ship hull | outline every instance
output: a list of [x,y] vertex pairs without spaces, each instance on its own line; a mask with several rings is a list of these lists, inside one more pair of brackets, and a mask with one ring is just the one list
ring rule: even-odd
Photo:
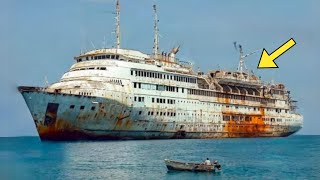
[[136,131],[104,131],[96,132],[98,131],[77,130],[69,129],[71,130],[57,131],[49,133],[39,133],[40,139],[44,141],[67,141],[88,140],[92,140],[96,141],[105,140],[141,140],[164,139],[206,139],[229,138],[257,138],[284,137],[288,137],[295,132],[278,133],[270,134],[256,134],[244,133],[212,132],[185,132],[189,135],[185,136],[177,136],[177,134],[172,132],[168,132],[150,131],[146,132]]
[[[137,114],[141,109],[130,106],[125,103],[106,98],[99,97],[85,96],[71,94],[53,93],[45,92],[38,88],[30,87],[18,87],[24,98],[29,109],[41,140],[63,141],[76,140],[131,140],[135,139],[139,140],[146,139],[200,139],[223,138],[275,137],[286,137],[296,132],[301,128],[300,126],[274,125],[267,125],[259,123],[242,124],[236,129],[228,127],[219,130],[204,129],[199,128],[195,130],[185,129],[181,129],[179,122],[171,121],[152,121],[147,118],[142,118]],[[221,124],[213,123],[213,126],[229,126],[226,124]],[[203,127],[211,125],[206,123]]]

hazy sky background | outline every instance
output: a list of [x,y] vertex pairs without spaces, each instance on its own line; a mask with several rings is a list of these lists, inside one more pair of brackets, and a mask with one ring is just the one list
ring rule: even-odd
[[[180,59],[196,62],[195,69],[199,67],[204,71],[216,69],[218,65],[222,68],[235,70],[238,64],[238,55],[233,46],[233,40],[243,44],[245,53],[266,47],[269,54],[289,39],[294,38],[297,44],[286,53],[276,60],[280,69],[262,70],[256,69],[260,56],[260,52],[247,59],[247,66],[267,81],[283,82],[299,102],[299,112],[304,115],[304,127],[298,134],[320,134],[319,104],[320,100],[320,59],[316,52],[320,46],[320,1],[304,1],[292,0],[284,1],[272,0],[266,1],[246,0],[242,1],[232,0],[157,0],[160,23],[159,22],[161,36],[160,43],[161,50],[169,51],[174,46],[180,44],[181,48],[179,55]],[[92,49],[91,40],[96,47],[102,47],[105,36],[108,48],[114,45],[114,17],[111,13],[114,9],[115,0],[57,0],[53,1],[37,0],[1,0],[0,5],[0,49],[1,63],[0,80],[1,84],[0,103],[0,136],[37,135],[36,129],[27,107],[22,97],[15,88],[19,85],[25,85],[44,86],[46,75],[50,83],[57,81],[68,69],[74,62],[73,57],[79,54],[81,49]],[[153,33],[153,18],[152,5],[154,1],[148,0],[121,0],[121,38],[122,47],[140,50],[148,53],[152,53]]]

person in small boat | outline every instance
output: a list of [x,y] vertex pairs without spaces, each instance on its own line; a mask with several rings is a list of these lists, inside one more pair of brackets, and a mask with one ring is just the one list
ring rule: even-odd
[[205,165],[211,165],[211,163],[208,157],[204,162]]

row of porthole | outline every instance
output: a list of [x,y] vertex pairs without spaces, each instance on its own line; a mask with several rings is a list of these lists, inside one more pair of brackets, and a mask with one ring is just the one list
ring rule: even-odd
[[[177,100],[178,103],[181,103],[179,102],[184,103],[195,104],[199,104],[206,105],[204,104],[211,105],[212,103],[196,102],[193,101]],[[231,105],[231,107],[230,106],[230,105],[212,104],[214,105],[212,106],[216,106],[221,107],[219,106],[225,107],[227,108],[236,107],[234,108],[239,109],[239,106],[235,106],[237,105],[233,106]],[[260,109],[256,107],[248,107],[244,106],[243,109],[247,109],[249,110],[253,109],[253,111],[257,111]],[[152,102],[156,101],[154,100],[156,99],[152,98]],[[271,109],[267,109],[267,111],[271,111]],[[159,103],[161,103],[160,100]],[[287,114],[287,111],[286,112]]]
[[79,92],[79,95],[86,96],[91,96],[93,94],[90,92]]
[[[151,114],[151,116],[155,115],[160,116],[167,116],[165,115],[170,116],[176,116],[176,113],[174,112],[156,112],[154,113],[153,111],[149,111],[148,113],[149,117]],[[142,111],[139,111],[139,115],[143,114],[142,113]]]
[[[155,113],[152,111],[148,111],[148,115],[156,115],[165,116],[166,114],[166,112],[155,112]],[[176,116],[176,113],[174,112],[167,112],[167,116]],[[206,116],[205,114],[201,115],[203,114],[198,114],[194,113],[196,114],[191,113],[192,116],[198,116],[196,115],[201,116]],[[181,115],[184,116],[182,115],[187,116],[185,115],[189,116],[189,113],[185,114],[187,113],[177,113],[177,115]],[[211,115],[214,117],[219,117],[222,115]],[[139,111],[139,115],[142,115],[142,111]],[[211,116],[210,114],[209,116]]]
[[[84,104],[83,106],[82,104],[79,108],[81,109],[79,110],[84,110],[85,108]],[[70,109],[74,109],[75,107],[75,105],[70,105],[69,107]],[[95,110],[95,108],[97,107],[93,106],[92,105],[91,110]]]

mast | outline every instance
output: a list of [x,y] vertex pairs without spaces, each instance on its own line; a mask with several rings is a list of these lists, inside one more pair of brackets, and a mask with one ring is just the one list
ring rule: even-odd
[[262,49],[259,49],[250,53],[249,53],[245,55],[244,56],[242,45],[239,44],[237,47],[237,43],[235,42],[234,41],[234,46],[237,51],[238,51],[238,49],[239,47],[239,51],[240,55],[239,58],[239,62],[238,66],[237,71],[241,73],[245,72],[248,73],[248,70],[245,64],[245,58],[246,58],[251,55],[252,55],[261,50]]
[[154,58],[157,58],[158,53],[159,49],[159,32],[158,23],[159,21],[157,15],[157,11],[155,3],[153,6],[154,14],[154,39],[153,52]]
[[245,67],[244,60],[243,52],[242,45],[239,45],[239,49],[240,55],[239,59],[240,59],[238,67],[237,71],[238,69],[238,72],[243,73],[244,68],[246,70],[248,69]]
[[115,16],[116,20],[116,48],[119,49],[120,49],[120,5],[119,0],[117,0],[116,5],[116,18]]

